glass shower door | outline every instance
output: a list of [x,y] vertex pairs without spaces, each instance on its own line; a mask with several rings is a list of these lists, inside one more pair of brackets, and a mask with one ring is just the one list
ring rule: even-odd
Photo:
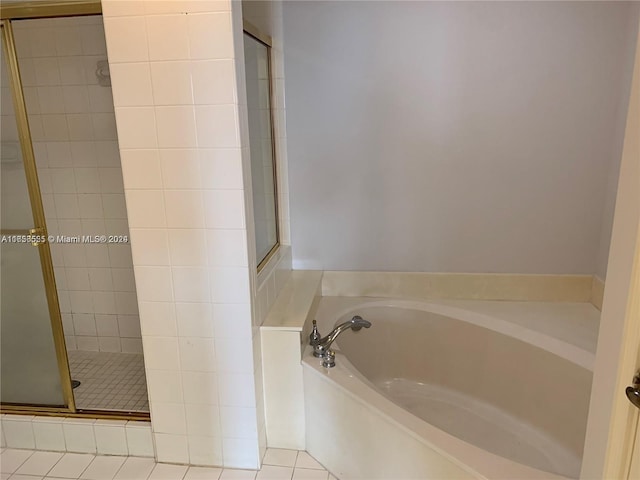
[[[47,298],[46,273],[41,258],[51,257],[47,245],[31,245],[28,236],[34,227],[39,227],[43,230],[31,233],[44,234],[44,223],[38,225],[36,219],[44,215],[34,215],[34,211],[42,211],[42,205],[32,205],[31,198],[40,203],[35,164],[29,180],[20,139],[27,129],[18,131],[11,86],[11,75],[7,60],[12,58],[11,45],[6,44],[11,34],[5,30],[9,27],[3,24],[0,72],[1,113],[0,138],[0,272],[1,400],[3,404],[24,404],[61,407],[68,406],[62,384],[59,358],[50,312],[51,303],[57,303],[57,298]],[[48,281],[54,282],[51,274]]]

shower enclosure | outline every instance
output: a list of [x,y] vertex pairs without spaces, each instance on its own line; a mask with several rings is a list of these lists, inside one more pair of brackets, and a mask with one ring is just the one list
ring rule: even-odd
[[113,103],[100,2],[2,2],[1,103],[0,193],[1,399],[3,412],[78,415],[96,417],[149,418],[138,311]]

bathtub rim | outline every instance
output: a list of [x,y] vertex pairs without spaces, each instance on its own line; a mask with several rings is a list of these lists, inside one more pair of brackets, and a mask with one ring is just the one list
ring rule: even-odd
[[321,360],[313,356],[312,347],[306,347],[302,359],[303,369],[311,372],[323,381],[332,384],[368,411],[381,416],[383,420],[399,428],[418,442],[440,454],[447,460],[479,479],[492,480],[573,480],[569,477],[537,469],[494,454],[458,438],[421,419],[384,396],[357,370],[340,350],[336,348],[336,367],[329,369],[321,366]]
[[[422,311],[448,317],[502,334],[539,348],[592,372],[595,364],[595,354],[578,346],[569,343],[557,338],[496,317],[457,306],[430,301],[425,301],[395,298],[383,298],[349,297],[363,302],[339,308],[331,315],[337,319],[333,322],[318,319],[319,328],[332,328],[343,321],[347,320],[346,316],[358,314],[357,309],[372,307],[388,307]],[[339,338],[336,342],[339,350]]]

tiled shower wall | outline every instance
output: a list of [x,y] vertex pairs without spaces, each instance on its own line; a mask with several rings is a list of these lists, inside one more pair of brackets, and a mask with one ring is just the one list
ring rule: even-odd
[[[111,87],[100,85],[96,73],[99,63],[107,60],[102,16],[13,21],[19,62],[49,234],[57,236],[96,235],[129,236]],[[66,340],[68,349],[114,352],[141,352],[142,347],[130,244],[126,243],[98,244],[52,243],[51,248]]]

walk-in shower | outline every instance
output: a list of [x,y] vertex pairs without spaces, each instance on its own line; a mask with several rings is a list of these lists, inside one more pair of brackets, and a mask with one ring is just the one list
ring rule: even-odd
[[44,411],[65,414],[126,415],[130,417],[149,417],[139,317],[109,70],[100,2],[79,2],[73,5],[56,3],[2,5],[2,92],[1,205],[1,250],[2,411]]

